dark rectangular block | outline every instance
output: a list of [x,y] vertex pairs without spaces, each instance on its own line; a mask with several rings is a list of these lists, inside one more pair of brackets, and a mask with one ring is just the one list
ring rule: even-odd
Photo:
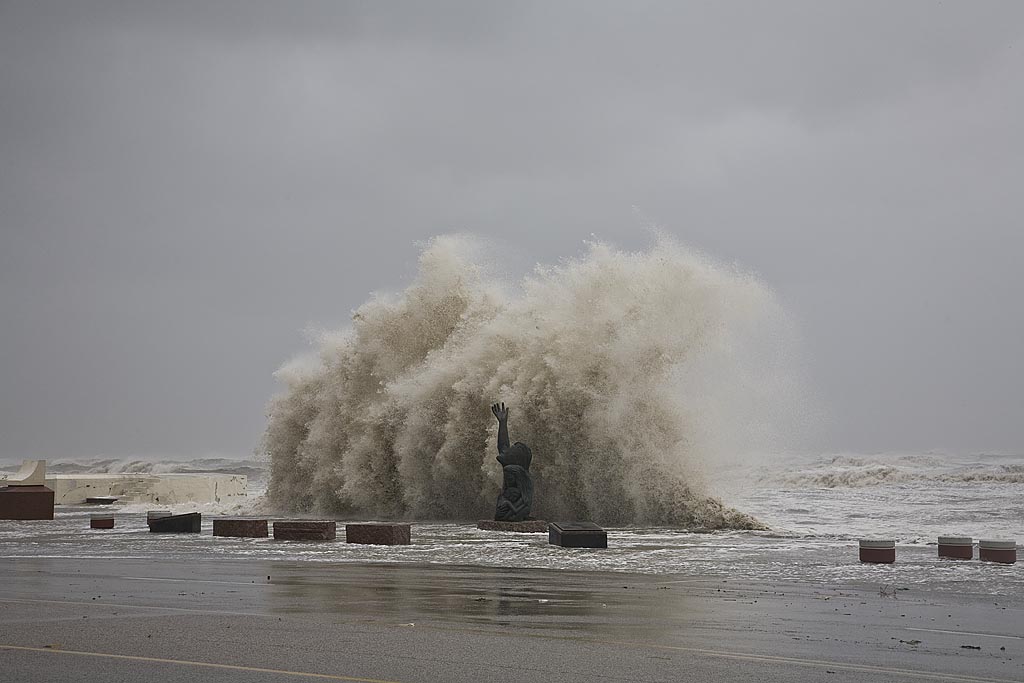
[[607,534],[605,530],[595,524],[589,522],[561,523],[549,524],[549,543],[553,545],[576,548],[607,548]]
[[407,545],[411,543],[411,525],[398,523],[355,523],[346,525],[346,542],[351,543],[383,545]]
[[201,533],[201,513],[186,513],[186,514],[162,516],[148,519],[148,523],[150,532],[159,533]]
[[115,503],[119,498],[115,496],[98,496],[96,497],[87,497],[85,500],[86,504],[111,504]]
[[1017,558],[1016,545],[1015,541],[979,540],[979,558],[983,561],[1010,564],[1014,564]]
[[0,519],[7,520],[52,520],[54,516],[54,491],[45,486],[15,486],[0,487]]
[[896,551],[895,540],[887,539],[863,539],[859,541],[859,560],[864,563],[890,564],[895,562],[896,558]]
[[969,537],[947,537],[940,536],[938,539],[938,556],[942,558],[953,559],[973,559],[973,539]]
[[336,536],[336,522],[332,521],[274,521],[273,526],[273,537],[278,540],[304,540],[315,541],[334,540]]
[[90,516],[90,528],[95,529],[110,529],[114,528],[115,522],[113,515],[95,514]]
[[265,519],[252,519],[227,518],[225,519],[213,519],[213,536],[256,538],[264,538],[268,537],[268,521]]
[[519,522],[515,522],[491,520],[479,520],[477,526],[480,530],[526,533],[544,533],[548,531],[548,522],[541,520],[527,520]]

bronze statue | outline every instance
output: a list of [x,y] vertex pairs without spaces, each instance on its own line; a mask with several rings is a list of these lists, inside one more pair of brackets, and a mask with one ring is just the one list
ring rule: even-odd
[[497,459],[503,467],[503,487],[496,504],[495,520],[519,522],[527,519],[531,509],[533,496],[533,484],[528,470],[532,460],[532,453],[527,445],[519,441],[510,445],[508,433],[508,423],[509,409],[502,403],[496,403],[490,407],[499,423],[497,447],[499,452]]

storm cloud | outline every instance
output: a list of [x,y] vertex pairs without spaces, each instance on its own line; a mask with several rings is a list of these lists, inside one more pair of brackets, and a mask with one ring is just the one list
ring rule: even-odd
[[372,291],[398,289],[410,282],[421,242],[446,232],[483,235],[511,275],[579,253],[593,236],[631,250],[651,244],[651,225],[726,263],[737,263],[773,287],[802,332],[803,365],[828,419],[812,447],[827,450],[1010,450],[1024,449],[1022,217],[1024,165],[1024,5],[1015,2],[787,3],[653,2],[57,2],[0,1],[0,458],[38,457],[246,455],[260,439],[277,366],[305,347],[304,328],[341,326]]

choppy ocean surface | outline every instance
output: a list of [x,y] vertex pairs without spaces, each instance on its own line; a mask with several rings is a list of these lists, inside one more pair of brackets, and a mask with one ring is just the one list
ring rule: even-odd
[[[211,556],[319,562],[409,562],[718,576],[740,580],[878,584],[889,588],[930,585],[933,589],[996,595],[1020,594],[1024,587],[1024,559],[1015,565],[939,560],[934,543],[940,534],[1024,541],[1024,455],[850,455],[765,461],[718,469],[710,479],[711,493],[768,524],[772,531],[699,533],[663,528],[610,528],[608,550],[564,549],[548,545],[546,534],[514,534],[479,531],[474,524],[416,523],[411,546],[388,547],[347,544],[343,542],[307,543],[212,537],[212,519],[219,515],[242,515],[259,511],[264,481],[260,462],[213,459],[178,462],[114,461],[52,462],[50,472],[228,472],[250,476],[250,500],[239,505],[170,505],[175,512],[196,511],[204,513],[202,535],[149,534],[144,513],[153,505],[58,506],[54,521],[0,521],[0,557],[198,558]],[[895,565],[862,565],[858,560],[858,538],[896,538],[898,551]],[[117,517],[115,530],[89,530],[89,513],[111,510]],[[0,463],[0,471],[15,470],[17,463]]]

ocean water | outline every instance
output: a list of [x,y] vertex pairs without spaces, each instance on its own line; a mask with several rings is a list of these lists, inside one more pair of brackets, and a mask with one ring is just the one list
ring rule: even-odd
[[[409,562],[723,577],[725,581],[809,582],[828,585],[868,584],[889,590],[913,586],[997,596],[1024,591],[1024,562],[1008,565],[938,559],[935,544],[939,534],[1024,541],[1024,457],[1001,455],[890,454],[776,458],[725,468],[709,475],[712,492],[734,507],[768,524],[770,531],[723,530],[700,534],[677,528],[634,526],[609,528],[609,549],[564,549],[548,545],[546,535],[482,532],[471,522],[415,522],[412,546],[384,547],[347,544],[341,539],[320,544],[212,537],[213,516],[255,514],[281,518],[266,509],[264,465],[247,461],[53,463],[53,471],[93,471],[98,467],[121,470],[145,467],[166,471],[248,472],[251,478],[250,500],[237,505],[171,505],[175,512],[198,511],[204,514],[202,535],[148,534],[145,517],[148,505],[57,507],[55,520],[30,522],[0,521],[0,557],[194,558],[215,556],[313,562]],[[866,537],[895,538],[898,544],[895,565],[865,565],[858,562],[857,539]],[[89,513],[111,510],[117,517],[115,530],[89,530]]]

